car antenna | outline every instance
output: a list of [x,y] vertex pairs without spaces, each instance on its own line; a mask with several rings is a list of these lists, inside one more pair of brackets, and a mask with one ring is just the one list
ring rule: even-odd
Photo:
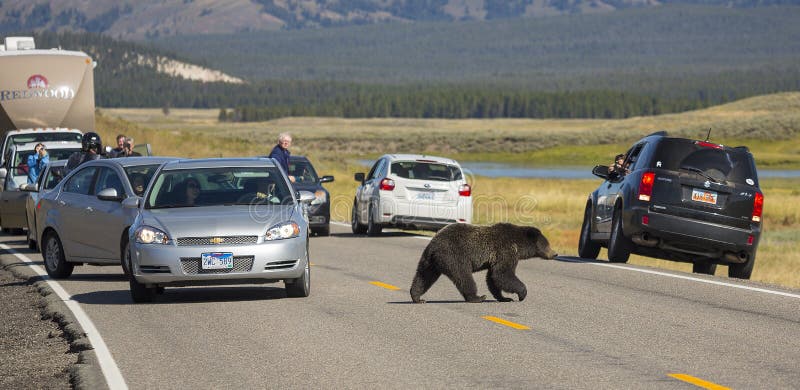
[[705,140],[705,142],[708,142],[710,137],[711,130],[712,128],[710,127],[708,131],[707,136]]

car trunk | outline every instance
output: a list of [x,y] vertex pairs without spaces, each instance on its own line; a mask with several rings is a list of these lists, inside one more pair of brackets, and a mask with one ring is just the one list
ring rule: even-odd
[[413,205],[416,216],[422,217],[455,219],[459,198],[459,187],[462,183],[462,174],[458,167],[424,161],[416,161],[412,162],[393,162],[389,176],[395,183],[394,194],[395,200],[404,200]]

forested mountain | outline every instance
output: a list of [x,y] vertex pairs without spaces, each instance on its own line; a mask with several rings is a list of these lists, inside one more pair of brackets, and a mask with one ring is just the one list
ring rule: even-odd
[[672,4],[712,5],[719,7],[749,8],[800,3],[800,0],[223,0],[98,0],[86,1],[64,0],[1,0],[0,5],[0,33],[38,30],[61,31],[89,31],[129,39],[139,39],[162,36],[217,33],[226,34],[248,31],[287,30],[384,23],[402,23],[428,21],[474,21],[541,17],[571,14],[597,14],[632,8],[649,8]]

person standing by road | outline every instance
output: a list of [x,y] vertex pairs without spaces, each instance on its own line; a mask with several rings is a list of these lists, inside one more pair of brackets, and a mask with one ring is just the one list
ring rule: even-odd
[[72,153],[68,160],[65,167],[65,174],[68,173],[80,165],[85,162],[103,158],[100,154],[102,150],[102,141],[98,133],[92,132],[88,132],[83,134],[81,142],[82,143],[82,147],[81,151]]
[[121,156],[124,152],[124,145],[127,141],[128,143],[128,139],[124,134],[120,134],[116,136],[117,148],[111,149],[109,156],[110,158]]
[[289,175],[289,167],[290,151],[288,149],[292,142],[292,136],[288,133],[281,133],[278,137],[277,143],[270,153],[268,157],[276,159],[279,165],[292,183],[296,182],[294,176]]
[[49,156],[43,143],[38,143],[35,147],[34,153],[27,157],[28,173],[27,183],[32,184],[37,182],[39,174],[41,174],[49,163]]

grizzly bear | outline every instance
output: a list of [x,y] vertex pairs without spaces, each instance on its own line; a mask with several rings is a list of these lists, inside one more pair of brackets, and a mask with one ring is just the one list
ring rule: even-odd
[[507,302],[513,299],[502,296],[502,291],[517,294],[519,301],[523,301],[527,293],[526,286],[516,277],[515,272],[519,260],[536,257],[551,259],[558,255],[550,248],[548,241],[538,228],[519,226],[508,223],[499,223],[491,226],[480,226],[464,224],[451,224],[443,228],[433,237],[421,256],[410,290],[412,301],[416,303],[425,303],[421,297],[443,273],[451,280],[467,302],[481,302],[487,299],[485,295],[477,296],[477,288],[472,273],[488,269],[486,280],[489,290],[498,302]]

